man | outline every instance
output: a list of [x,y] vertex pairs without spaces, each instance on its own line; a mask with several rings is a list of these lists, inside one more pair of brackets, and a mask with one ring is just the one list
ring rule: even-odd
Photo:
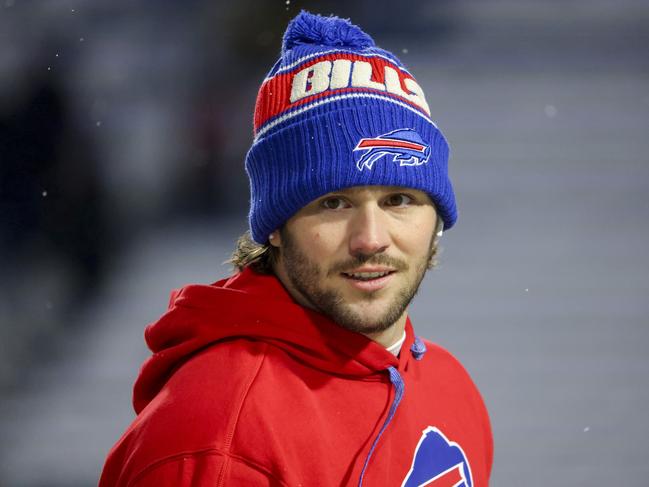
[[487,486],[492,462],[492,439],[488,416],[479,393],[463,367],[446,351],[415,336],[406,309],[435,256],[439,234],[456,222],[455,200],[447,172],[448,145],[433,121],[421,87],[395,56],[375,46],[372,38],[346,20],[302,12],[287,26],[280,58],[260,87],[254,119],[255,139],[245,162],[251,185],[250,233],[241,238],[233,257],[238,273],[211,286],[189,285],[173,295],[168,312],[145,332],[153,355],[144,365],[134,388],[136,419],[110,453],[100,481],[101,487],[120,486]]

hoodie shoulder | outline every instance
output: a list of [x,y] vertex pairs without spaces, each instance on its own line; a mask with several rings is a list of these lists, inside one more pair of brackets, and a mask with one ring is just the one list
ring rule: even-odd
[[268,345],[262,342],[239,338],[223,341],[199,351],[178,367],[157,395],[141,412],[110,453],[102,478],[110,479],[105,485],[127,485],[138,476],[160,463],[179,455],[204,455],[206,451],[215,456],[228,456],[230,443],[236,428],[239,415],[248,393],[264,362]]
[[423,338],[422,340],[426,348],[426,352],[422,360],[418,362],[422,366],[421,373],[425,376],[434,377],[438,383],[448,388],[448,390],[471,391],[472,393],[471,397],[482,403],[482,398],[477,387],[468,371],[460,361],[450,352],[441,346]]

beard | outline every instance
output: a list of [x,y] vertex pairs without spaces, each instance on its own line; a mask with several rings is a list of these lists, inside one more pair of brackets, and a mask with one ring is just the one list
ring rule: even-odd
[[[281,229],[282,246],[281,256],[286,274],[293,287],[309,305],[313,309],[327,316],[340,326],[351,331],[366,334],[372,334],[387,330],[401,317],[416,294],[429,266],[428,265],[435,253],[435,247],[432,238],[428,254],[412,265],[415,269],[414,275],[395,292],[390,303],[380,314],[373,316],[356,311],[351,304],[347,302],[342,292],[335,289],[327,289],[321,285],[321,280],[326,277],[336,276],[345,271],[356,268],[364,264],[389,266],[399,272],[409,275],[410,266],[402,260],[380,253],[369,255],[358,255],[334,264],[327,270],[323,269],[298,247],[291,235],[285,229]],[[362,300],[368,303],[375,301],[383,290],[364,293]]]

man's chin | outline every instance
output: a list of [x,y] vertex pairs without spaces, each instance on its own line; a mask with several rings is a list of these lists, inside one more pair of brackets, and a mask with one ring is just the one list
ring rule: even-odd
[[337,324],[341,327],[353,332],[359,333],[369,337],[373,335],[377,335],[389,329],[393,324],[388,324],[384,323],[380,324],[361,322],[352,321],[342,322],[337,321]]
[[333,310],[331,308],[327,314],[339,325],[349,330],[368,335],[382,332],[390,328],[401,316],[391,316],[389,307],[385,304],[375,301],[371,303],[356,303],[338,307]]

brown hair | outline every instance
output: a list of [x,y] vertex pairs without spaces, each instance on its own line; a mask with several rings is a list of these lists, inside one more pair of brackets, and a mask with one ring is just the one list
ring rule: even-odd
[[238,238],[235,248],[230,258],[227,262],[233,265],[236,270],[241,271],[248,266],[257,272],[263,274],[273,274],[273,266],[277,259],[278,249],[270,244],[260,244],[252,239],[250,231],[248,230]]
[[[273,267],[278,257],[279,249],[269,244],[260,244],[253,240],[249,230],[238,238],[235,248],[230,259],[226,262],[232,264],[236,270],[241,271],[248,266],[257,272],[263,274],[273,274]],[[438,264],[437,258],[438,250],[439,234],[443,228],[443,221],[438,217],[431,246],[431,252],[428,263],[428,269],[431,269]],[[279,232],[283,232],[283,227]]]

